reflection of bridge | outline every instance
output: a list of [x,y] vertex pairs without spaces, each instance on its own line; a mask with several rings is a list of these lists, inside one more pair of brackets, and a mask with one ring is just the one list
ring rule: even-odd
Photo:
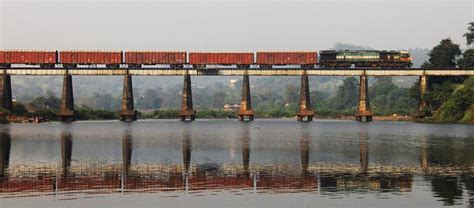
[[9,164],[11,145],[10,135],[6,132],[0,134],[0,158],[2,162],[0,177],[0,194],[8,194],[36,192],[53,193],[64,193],[75,191],[100,190],[110,192],[196,191],[213,189],[261,191],[266,192],[293,192],[327,190],[331,191],[360,189],[370,191],[388,190],[397,191],[411,190],[413,175],[459,175],[467,170],[463,167],[449,167],[429,164],[427,150],[426,139],[421,139],[420,166],[392,166],[376,164],[369,164],[368,139],[366,133],[361,133],[359,140],[359,164],[311,163],[309,159],[310,149],[310,141],[304,131],[300,143],[301,165],[282,164],[264,165],[250,162],[250,136],[247,128],[242,137],[242,164],[195,164],[191,163],[192,147],[190,136],[187,131],[183,132],[182,148],[183,164],[140,164],[132,165],[131,160],[133,152],[133,139],[131,134],[125,130],[122,141],[122,153],[123,159],[121,164],[85,163],[72,163],[73,140],[72,134],[66,131],[61,134],[61,164],[50,164],[28,165],[23,164],[13,165]]
[[235,68],[209,68],[204,70],[184,69],[156,68],[130,69],[126,68],[118,69],[90,68],[68,69],[61,68],[55,69],[23,68],[2,69],[0,80],[0,102],[3,108],[12,110],[11,75],[45,75],[52,76],[57,75],[64,76],[63,88],[61,106],[58,115],[62,121],[75,120],[76,114],[74,107],[72,80],[72,75],[85,75],[89,76],[96,75],[119,75],[124,76],[124,83],[122,101],[122,107],[120,113],[120,120],[136,120],[137,114],[134,108],[133,101],[133,97],[132,76],[184,76],[184,82],[182,96],[182,105],[180,114],[181,120],[189,119],[194,121],[196,112],[193,107],[192,99],[191,80],[191,76],[206,75],[237,76],[243,76],[242,98],[241,105],[242,107],[238,113],[240,120],[242,120],[246,117],[253,121],[254,113],[251,105],[249,76],[301,76],[301,89],[299,110],[297,114],[298,120],[303,120],[306,116],[307,120],[311,120],[315,114],[310,104],[308,76],[359,76],[359,99],[358,110],[355,115],[357,120],[362,121],[364,117],[366,121],[371,121],[373,114],[370,108],[370,104],[368,96],[368,87],[367,76],[420,76],[420,88],[419,105],[416,113],[414,117],[419,118],[423,117],[427,114],[426,102],[422,99],[427,87],[427,76],[474,76],[474,70],[460,69],[408,69],[404,70],[372,69],[356,69],[352,68],[344,69],[321,69],[305,70],[298,68],[277,68],[269,70],[260,70],[252,68],[248,70],[244,70]]

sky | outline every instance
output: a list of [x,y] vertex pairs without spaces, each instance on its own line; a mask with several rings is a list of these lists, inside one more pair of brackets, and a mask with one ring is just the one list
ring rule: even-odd
[[338,0],[334,1],[310,0],[287,1],[279,0],[228,0],[212,1],[194,0],[122,1],[100,0],[93,1],[61,0],[0,0],[0,48],[4,49],[79,50],[166,50],[211,51],[304,50],[318,50],[327,49],[339,42],[368,46],[379,49],[431,48],[444,38],[450,37],[453,41],[465,48],[465,40],[461,35],[467,31],[467,23],[474,20],[474,0],[423,0],[413,1],[403,0],[375,1]]

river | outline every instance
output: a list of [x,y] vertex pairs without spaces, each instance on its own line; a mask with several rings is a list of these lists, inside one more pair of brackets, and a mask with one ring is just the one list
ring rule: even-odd
[[175,207],[338,207],[342,206],[359,207],[409,207],[474,206],[474,129],[472,125],[443,124],[427,124],[407,122],[385,122],[359,123],[354,121],[318,120],[308,123],[285,119],[271,120],[262,119],[249,123],[244,123],[233,120],[198,120],[194,122],[182,122],[175,120],[145,120],[129,123],[114,121],[84,121],[71,123],[11,124],[0,126],[1,167],[0,171],[0,203],[1,207]]

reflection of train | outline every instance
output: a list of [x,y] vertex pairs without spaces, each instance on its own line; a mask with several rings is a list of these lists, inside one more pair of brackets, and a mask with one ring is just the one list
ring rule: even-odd
[[275,66],[298,66],[303,69],[313,69],[317,64],[321,68],[337,68],[360,67],[401,69],[411,67],[411,58],[409,53],[404,51],[381,51],[369,50],[321,51],[318,63],[318,53],[314,51],[310,52],[247,52],[243,53],[227,52],[189,52],[141,51],[126,51],[124,52],[102,51],[31,51],[0,50],[0,68],[10,68],[12,64],[37,65],[43,68],[54,68],[57,64],[61,64],[66,68],[75,68],[79,65],[104,65],[108,68],[118,68],[122,65],[126,65],[130,68],[140,68],[144,65],[169,65],[170,68],[183,68],[187,63],[196,69],[204,69],[209,65],[216,66],[220,65],[227,66],[233,66],[243,69],[248,69],[252,65],[257,65],[261,69],[270,69]]

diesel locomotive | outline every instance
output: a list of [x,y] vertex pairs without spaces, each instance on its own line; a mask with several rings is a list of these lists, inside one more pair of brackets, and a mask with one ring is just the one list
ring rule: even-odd
[[329,50],[320,51],[320,57],[319,66],[322,68],[348,68],[352,66],[356,67],[375,68],[381,68],[390,69],[388,68],[399,69],[409,68],[413,65],[411,64],[412,59],[409,53],[405,51],[388,51],[366,50],[347,50],[341,51]]

